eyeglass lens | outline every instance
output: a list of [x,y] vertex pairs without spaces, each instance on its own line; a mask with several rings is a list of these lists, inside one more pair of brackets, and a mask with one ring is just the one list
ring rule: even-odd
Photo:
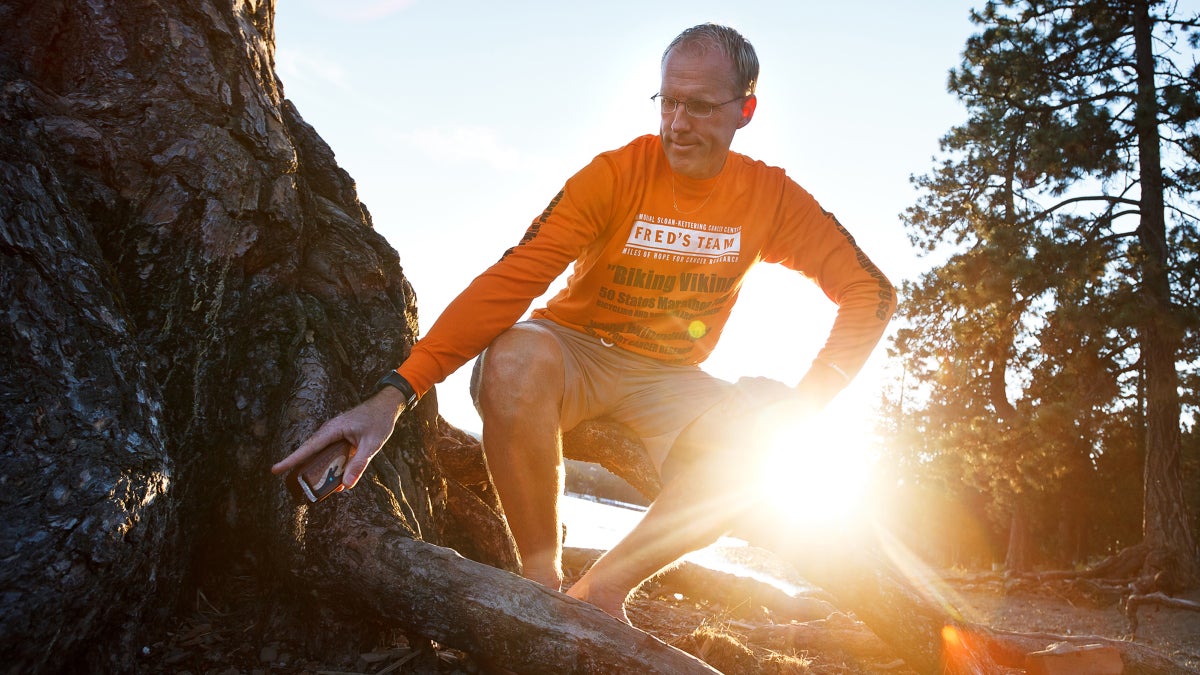
[[[697,117],[706,117],[712,113],[714,106],[710,103],[703,101],[685,101],[683,103],[688,114]],[[680,101],[673,97],[658,95],[661,113],[666,114],[674,113],[677,109]]]

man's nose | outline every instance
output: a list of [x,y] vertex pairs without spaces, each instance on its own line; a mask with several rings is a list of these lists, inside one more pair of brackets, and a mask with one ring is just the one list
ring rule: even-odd
[[673,131],[688,130],[691,125],[691,115],[686,112],[686,107],[681,101],[677,108],[671,115],[670,126]]

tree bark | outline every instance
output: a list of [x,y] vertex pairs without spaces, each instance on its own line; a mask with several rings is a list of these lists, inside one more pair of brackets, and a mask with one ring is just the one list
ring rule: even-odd
[[[60,172],[26,131],[4,123],[0,148],[0,284],[5,290],[5,321],[0,324],[0,343],[4,364],[0,368],[0,558],[0,593],[0,650],[12,672],[55,671],[96,640],[133,654],[137,646],[134,636],[114,628],[126,620],[138,624],[156,621],[150,600],[178,560],[161,555],[177,540],[178,508],[168,496],[177,465],[169,455],[160,385],[150,374],[133,338],[138,329],[123,318],[122,299],[107,286],[108,268]],[[37,104],[31,91],[7,80],[0,92],[0,120],[7,120],[14,109]],[[95,671],[118,671],[104,654],[84,660]]]
[[564,454],[571,459],[600,464],[617,476],[623,479],[649,500],[653,500],[661,490],[662,486],[658,472],[647,459],[641,442],[631,430],[619,423],[603,420],[587,420],[563,435]]

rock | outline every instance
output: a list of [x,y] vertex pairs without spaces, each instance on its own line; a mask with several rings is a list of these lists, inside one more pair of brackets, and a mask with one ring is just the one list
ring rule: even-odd
[[1042,651],[1031,653],[1026,656],[1026,668],[1029,675],[1122,675],[1124,668],[1120,653],[1116,648],[1099,644],[1083,645],[1073,645],[1065,643],[1057,643]]
[[278,649],[276,645],[272,644],[263,647],[260,651],[259,657],[260,661],[267,663],[271,663],[277,660],[278,656]]

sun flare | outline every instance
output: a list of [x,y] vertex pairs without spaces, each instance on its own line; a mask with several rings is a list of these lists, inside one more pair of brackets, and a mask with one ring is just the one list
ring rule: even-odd
[[768,435],[768,454],[761,482],[768,501],[783,519],[798,524],[833,526],[862,516],[866,511],[871,470],[876,458],[867,436],[862,430],[863,420],[836,419],[832,414],[776,427]]

